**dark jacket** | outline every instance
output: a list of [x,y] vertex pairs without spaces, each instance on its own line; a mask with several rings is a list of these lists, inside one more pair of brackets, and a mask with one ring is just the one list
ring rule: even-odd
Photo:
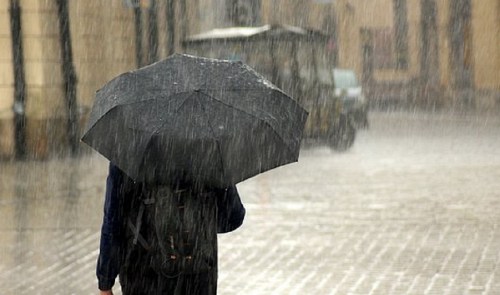
[[[121,265],[123,261],[121,253],[125,238],[123,217],[120,210],[123,205],[124,196],[123,195],[127,193],[125,187],[133,185],[133,181],[116,166],[110,163],[106,186],[104,209],[104,217],[101,232],[100,251],[97,263],[96,273],[98,280],[98,287],[102,290],[107,290],[111,289],[120,270]],[[235,186],[224,189],[215,189],[218,195],[217,202],[217,219],[218,233],[224,233],[232,231],[238,228],[242,224],[245,214],[245,209],[242,204],[237,190]]]

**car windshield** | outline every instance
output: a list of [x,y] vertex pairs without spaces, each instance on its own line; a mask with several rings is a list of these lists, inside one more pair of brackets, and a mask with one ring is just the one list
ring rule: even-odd
[[334,77],[335,87],[338,88],[352,88],[359,87],[359,85],[354,72],[349,70],[346,70],[336,69],[332,72],[334,72]]

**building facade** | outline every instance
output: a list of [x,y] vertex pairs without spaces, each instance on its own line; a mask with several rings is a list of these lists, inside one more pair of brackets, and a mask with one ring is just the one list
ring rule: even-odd
[[339,18],[343,23],[342,28],[340,65],[355,68],[372,92],[372,99],[380,103],[398,103],[413,106],[436,107],[467,107],[485,110],[499,107],[500,101],[500,81],[497,77],[500,73],[500,2],[495,0],[476,1],[466,0],[375,0],[370,2],[364,1],[345,1],[336,11],[344,11]]
[[[94,93],[103,83],[119,73],[135,68],[135,60],[133,34],[133,12],[123,6],[122,0],[101,1],[69,1],[67,12],[71,36],[71,40],[65,40],[61,31],[61,17],[58,3],[63,1],[35,0],[23,0],[19,1],[0,1],[0,158],[11,158],[17,155],[39,158],[45,158],[56,152],[67,150],[68,143],[68,116],[72,116],[80,130],[93,101]],[[76,101],[71,115],[68,105],[65,78],[65,54],[69,54],[67,49],[71,48],[71,61],[76,77]],[[11,26],[15,21],[16,9],[19,13],[19,27]],[[13,58],[17,55],[22,57],[22,62]],[[17,42],[13,36],[17,34],[21,37]],[[24,77],[20,76],[18,72],[24,72]],[[19,87],[23,92],[19,96]],[[18,138],[22,132],[22,139]]]
[[[163,0],[74,0],[11,0],[0,2],[0,158],[12,158],[25,155],[37,158],[45,158],[67,149],[83,126],[92,105],[95,91],[116,75],[163,58],[175,51],[182,51],[181,42],[185,36],[218,27],[259,25],[278,23],[320,29],[332,36],[328,49],[334,57],[332,67],[352,68],[359,74],[372,104],[396,104],[427,107],[466,107],[491,110],[500,106],[500,2],[496,0],[373,0],[369,1],[349,0]],[[61,3],[66,4],[66,13],[61,8]]]

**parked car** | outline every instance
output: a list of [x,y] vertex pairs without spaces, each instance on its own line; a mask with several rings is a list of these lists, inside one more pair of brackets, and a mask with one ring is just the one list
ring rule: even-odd
[[342,151],[346,150],[353,145],[356,135],[357,129],[368,127],[368,105],[360,84],[359,83],[354,71],[349,69],[344,69],[336,68],[332,70],[334,93],[332,99],[337,100],[340,107],[340,114],[338,117],[337,127],[334,136],[332,136],[330,144],[334,149]]
[[317,99],[313,99],[306,102],[306,108],[310,110],[309,120],[306,124],[306,140],[321,143],[325,143],[334,149],[340,151],[348,150],[353,144],[355,140],[357,129],[367,128],[369,126],[368,119],[368,104],[354,71],[350,69],[346,69],[334,68],[333,70],[319,69],[317,75],[318,79],[310,79],[313,75],[303,68],[300,73],[301,83],[307,90],[315,89]]
[[365,96],[354,71],[349,69],[341,69],[337,68],[333,70],[333,75],[335,92],[335,96],[341,99],[344,113],[348,113],[351,117],[352,123],[356,128],[368,128],[368,105]]
[[330,36],[322,31],[284,25],[267,25],[259,27],[242,27],[220,28],[187,37],[183,42],[187,53],[215,58],[219,58],[242,61],[247,63],[275,84],[293,97],[310,113],[304,131],[304,139],[322,144],[326,144],[336,150],[345,150],[352,146],[355,138],[356,128],[367,125],[366,111],[360,89],[346,86],[354,85],[351,76],[352,71],[342,70],[338,75],[340,88],[335,88],[334,77],[337,70],[333,70],[329,65],[333,64],[331,52],[328,51],[328,41]]

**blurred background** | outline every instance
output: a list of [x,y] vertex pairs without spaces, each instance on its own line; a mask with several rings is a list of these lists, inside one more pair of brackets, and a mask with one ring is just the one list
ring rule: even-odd
[[300,161],[253,178],[237,185],[248,210],[243,229],[220,237],[219,294],[500,294],[500,185],[500,115],[500,1],[494,0],[47,0],[0,0],[0,219],[0,294],[96,294],[97,287],[94,272],[98,249],[107,161],[79,141],[93,103],[95,91],[117,75],[155,62],[177,52],[244,61],[288,93],[309,111]]
[[[498,109],[500,81],[498,77],[500,66],[499,2],[495,0],[483,0],[479,2],[468,0],[441,1],[429,0],[376,0],[372,1],[340,0],[272,0],[226,1],[124,0],[93,1],[3,0],[0,4],[0,98],[0,154],[1,158],[24,157],[45,158],[68,149],[75,151],[78,145],[79,134],[92,105],[95,91],[110,79],[123,72],[152,63],[175,52],[187,52],[224,58],[234,58],[237,49],[224,48],[225,52],[209,53],[207,48],[194,50],[190,37],[216,28],[239,27],[261,27],[269,24],[274,28],[285,25],[303,28],[309,32],[318,31],[322,34],[321,44],[314,44],[315,54],[324,57],[315,61],[325,69],[344,68],[354,71],[361,85],[370,107],[396,107],[436,109],[464,108],[485,110]],[[275,42],[271,42],[258,52],[253,51],[255,62],[239,52],[236,57],[258,67],[277,59],[280,66],[285,65],[292,54],[283,52],[294,47],[285,41],[287,36],[278,36]],[[284,69],[276,69],[267,76],[279,86],[286,82]],[[306,60],[299,51],[298,60],[303,64]],[[299,40],[303,45],[309,41]]]

